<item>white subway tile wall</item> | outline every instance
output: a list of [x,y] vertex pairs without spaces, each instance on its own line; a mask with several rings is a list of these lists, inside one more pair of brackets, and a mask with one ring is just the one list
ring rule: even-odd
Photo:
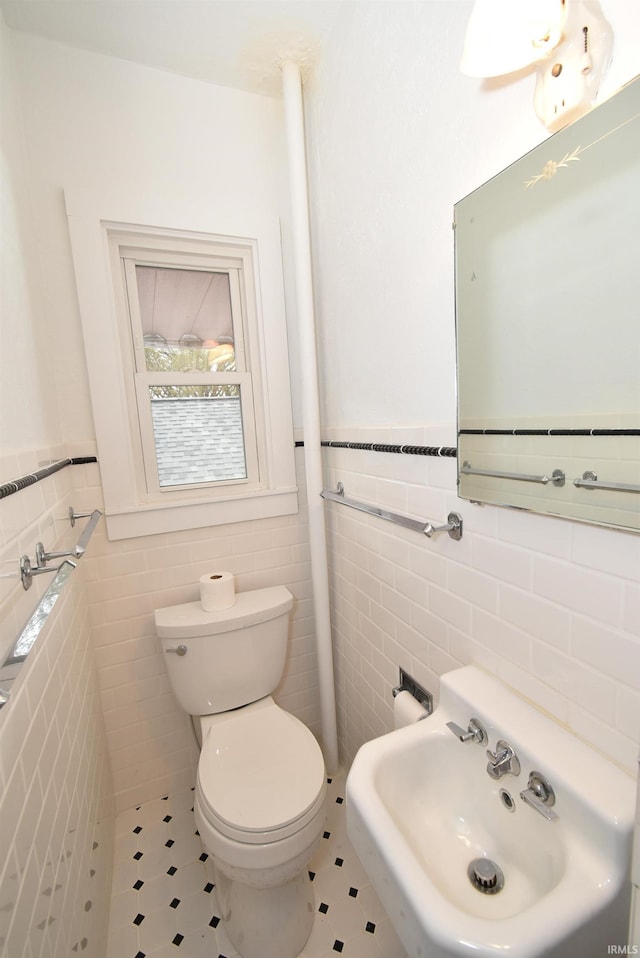
[[[392,729],[392,691],[400,665],[437,695],[439,675],[470,662],[484,667],[568,726],[575,733],[635,775],[640,735],[640,535],[489,506],[481,507],[456,498],[456,460],[325,448],[325,472],[330,488],[343,481],[346,495],[441,524],[451,510],[462,513],[465,533],[459,543],[442,534],[431,539],[332,502],[327,504],[340,746],[346,768],[362,742]],[[334,430],[324,434],[328,440],[452,446],[450,430],[387,428]]]
[[[23,627],[48,584],[49,577],[45,575],[35,578],[31,589],[28,593],[23,590],[19,578],[19,559],[26,553],[33,563],[36,543],[41,540],[49,550],[59,542],[66,542],[72,531],[69,523],[67,502],[75,484],[83,485],[85,466],[69,466],[42,481],[27,487],[16,494],[0,499],[0,649],[0,659],[4,659],[12,647],[18,631]],[[0,483],[6,483],[30,474],[54,461],[67,457],[69,453],[58,446],[17,453],[3,453],[0,457]]]
[[[160,645],[155,633],[153,611],[157,608],[199,599],[199,577],[212,569],[233,572],[238,592],[279,584],[287,586],[294,596],[286,672],[274,696],[280,705],[300,718],[315,734],[319,734],[319,704],[304,488],[302,451],[297,454],[300,494],[299,515],[109,542],[102,523],[96,532],[84,562],[103,708],[118,812],[194,785],[198,752],[189,717],[180,709],[172,693]],[[87,502],[101,496],[95,473],[94,486],[86,492]]]
[[[13,683],[9,703],[0,710],[0,863],[0,952],[8,958],[44,958],[78,952],[96,958],[103,956],[108,925],[115,819],[112,784],[93,653],[81,564],[69,579],[24,665]],[[26,593],[15,576],[19,555],[26,552],[32,557],[36,540],[43,539],[48,549],[65,547],[78,532],[72,532],[67,515],[74,483],[86,481],[85,466],[72,466],[0,502],[3,572],[13,573],[1,580],[2,659],[31,615],[51,577],[40,575]],[[6,458],[0,466],[4,481],[30,473],[47,459],[60,458],[55,449]]]
[[[0,711],[0,779],[4,870],[0,882],[0,931],[7,955],[50,956],[75,948],[101,958],[104,947],[112,835],[112,773],[118,811],[193,785],[197,754],[190,723],[174,701],[152,621],[155,607],[197,599],[199,575],[215,567],[231,570],[241,590],[285,583],[295,596],[286,673],[275,698],[319,733],[319,709],[304,495],[298,516],[108,543],[102,522],[15,688],[10,705]],[[455,460],[326,448],[326,485],[344,482],[347,495],[441,523],[452,509],[464,515],[464,538],[457,543],[444,534],[430,539],[332,503],[327,506],[340,747],[347,768],[360,743],[392,729],[392,691],[400,665],[438,695],[438,676],[471,661],[488,669],[635,774],[640,716],[640,536],[461,501],[455,495]],[[6,653],[50,579],[41,575],[27,594],[16,577],[19,555],[33,552],[39,538],[50,548],[71,547],[79,532],[68,527],[68,505],[84,513],[102,505],[98,465],[71,467],[0,503],[0,652]],[[451,444],[443,430],[382,429],[335,432],[328,438],[428,445]],[[0,466],[6,479],[27,474],[48,459],[95,453],[88,447],[7,456]]]

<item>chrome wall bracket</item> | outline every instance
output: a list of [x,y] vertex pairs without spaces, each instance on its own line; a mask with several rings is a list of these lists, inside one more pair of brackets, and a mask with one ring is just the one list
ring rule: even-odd
[[[39,568],[44,566],[52,559],[69,557],[80,558],[84,555],[90,538],[96,525],[102,514],[99,510],[95,510],[91,513],[79,514],[73,514],[72,506],[69,511],[69,517],[75,519],[88,516],[90,520],[85,527],[76,545],[69,551],[47,552],[42,542],[37,542],[35,552],[36,566]],[[74,521],[71,522],[73,527]]]
[[68,516],[71,526],[74,527],[77,519],[82,518],[87,518],[91,517],[93,513],[75,513],[73,506],[70,506],[68,512]]
[[[71,556],[76,559],[81,558],[86,551],[88,543],[98,521],[102,517],[102,512],[98,510],[85,514],[74,514],[72,506],[69,511],[69,518],[73,526],[76,518],[89,517],[89,521],[83,530],[75,546],[69,551],[47,552],[42,542],[37,542],[35,550],[35,565],[32,565],[30,558],[26,554],[21,557],[19,564],[19,573],[23,587],[26,591],[31,587],[34,576],[50,572],[57,572],[62,566],[47,567],[47,562],[52,559],[65,558]],[[76,563],[68,560],[71,566],[75,567]]]
[[[31,587],[33,581],[33,577],[45,573],[58,573],[59,567],[32,566],[29,556],[25,554],[20,558],[20,576],[23,587],[26,591]],[[74,566],[76,563],[69,563]]]
[[423,532],[426,536],[430,538],[435,534],[442,532],[448,532],[450,538],[458,542],[462,538],[463,528],[463,519],[457,512],[449,512],[447,519],[447,523],[440,526],[433,526],[430,522],[424,527]]

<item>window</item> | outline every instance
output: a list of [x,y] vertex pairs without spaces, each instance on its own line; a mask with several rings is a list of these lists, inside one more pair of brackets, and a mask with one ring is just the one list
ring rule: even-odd
[[[283,298],[274,296],[273,277],[261,286],[256,273],[258,241],[130,226],[69,215],[69,219],[89,374],[109,537],[119,538],[297,512]],[[268,305],[261,295],[267,289]]]
[[257,484],[259,479],[252,380],[245,344],[245,321],[241,291],[244,281],[242,266],[224,266],[213,257],[211,264],[191,263],[189,257],[174,254],[164,258],[179,265],[158,264],[160,257],[136,256],[136,249],[119,249],[124,273],[133,356],[136,404],[147,490],[151,493],[189,486],[197,489],[210,484],[237,482]]

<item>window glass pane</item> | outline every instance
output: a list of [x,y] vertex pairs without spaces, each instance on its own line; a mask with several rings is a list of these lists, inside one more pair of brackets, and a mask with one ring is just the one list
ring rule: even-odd
[[236,385],[191,386],[153,386],[149,388],[160,487],[201,483],[247,478],[240,394],[240,387]]
[[154,372],[196,372],[236,370],[233,324],[229,278],[227,272],[219,272],[136,265],[136,280],[144,342],[146,370]]

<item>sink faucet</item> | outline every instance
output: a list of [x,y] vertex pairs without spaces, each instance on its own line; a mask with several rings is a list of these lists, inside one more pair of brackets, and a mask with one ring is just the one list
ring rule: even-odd
[[487,767],[488,774],[494,779],[499,779],[504,775],[510,773],[514,775],[518,775],[520,771],[520,762],[513,748],[505,740],[498,740],[495,753],[488,749],[486,753],[489,760]]
[[465,743],[470,741],[483,745],[487,743],[488,737],[485,728],[479,720],[475,718],[471,718],[468,724],[467,730],[465,730],[452,721],[446,723],[449,729],[461,742]]
[[557,813],[553,811],[552,807],[555,803],[555,794],[553,789],[549,782],[540,772],[532,771],[529,776],[527,789],[519,793],[522,800],[533,808],[548,820],[552,821],[558,818]]

